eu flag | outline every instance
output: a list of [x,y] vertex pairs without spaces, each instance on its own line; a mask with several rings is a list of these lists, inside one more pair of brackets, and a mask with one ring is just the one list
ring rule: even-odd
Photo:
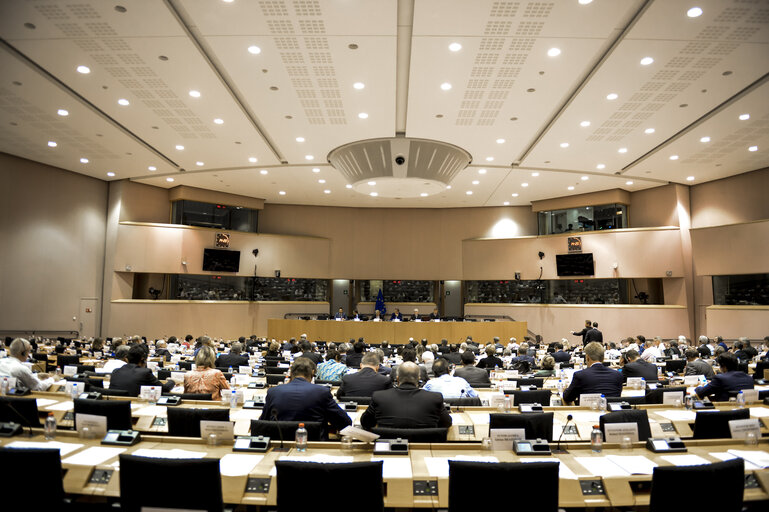
[[385,306],[383,294],[381,288],[380,288],[378,292],[378,293],[375,305],[375,310],[379,310],[381,315],[382,315],[383,317],[386,312],[386,308]]

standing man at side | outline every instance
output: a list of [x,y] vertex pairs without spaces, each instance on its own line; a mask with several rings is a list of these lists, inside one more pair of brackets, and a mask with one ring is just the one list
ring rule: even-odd
[[577,336],[581,336],[582,340],[583,347],[586,343],[586,335],[588,331],[592,329],[592,324],[590,320],[585,320],[585,327],[580,331],[572,331],[571,334]]

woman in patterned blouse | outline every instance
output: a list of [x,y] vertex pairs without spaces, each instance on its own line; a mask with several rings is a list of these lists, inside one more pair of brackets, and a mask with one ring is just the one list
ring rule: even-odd
[[203,393],[212,395],[212,400],[221,400],[221,395],[220,391],[223,389],[229,389],[229,385],[222,372],[214,367],[216,358],[215,353],[209,346],[203,344],[194,359],[196,369],[185,373],[184,380],[184,393]]

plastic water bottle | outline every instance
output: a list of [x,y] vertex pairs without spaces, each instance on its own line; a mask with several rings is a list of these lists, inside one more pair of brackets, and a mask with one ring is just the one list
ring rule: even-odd
[[79,384],[78,382],[74,382],[72,383],[71,392],[71,397],[73,400],[79,397]]
[[231,374],[233,373],[233,369],[232,366],[229,366],[228,369],[228,373]]
[[641,377],[640,386],[639,390],[640,389],[646,389],[646,383],[645,378]]
[[607,409],[607,400],[604,394],[602,394],[599,401],[599,408],[602,413],[605,413]]
[[558,383],[557,384],[557,389],[559,394],[562,394],[564,390],[564,384],[562,379],[559,379]]
[[231,390],[230,403],[230,407],[235,409],[238,405],[237,392],[235,389]]
[[9,384],[8,378],[4,377],[0,383],[0,394],[1,396],[5,396],[8,392]]
[[44,436],[46,440],[51,440],[55,439],[56,435],[56,426],[57,424],[53,412],[49,412],[44,424]]
[[598,425],[594,425],[590,436],[591,440],[591,446],[592,452],[596,453],[600,453],[602,450],[603,435]]
[[307,446],[308,434],[304,423],[299,423],[299,426],[296,431],[295,437],[296,451],[299,452],[306,452]]
[[745,408],[745,398],[744,394],[742,390],[740,390],[738,394],[736,399],[737,407],[741,409]]

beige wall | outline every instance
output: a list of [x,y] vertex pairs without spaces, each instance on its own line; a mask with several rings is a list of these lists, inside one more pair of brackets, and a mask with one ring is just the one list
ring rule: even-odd
[[671,184],[631,193],[631,197],[629,209],[629,227],[636,228],[666,226],[679,226],[678,219],[675,186]]
[[120,195],[120,210],[119,221],[168,223],[170,219],[170,209],[169,192],[165,189],[124,180],[120,184],[121,188]]
[[697,185],[691,187],[692,227],[696,228],[747,222],[758,220],[769,219],[769,202],[766,195],[769,190],[769,167],[731,177]]
[[[107,186],[105,182],[5,154],[0,154],[0,239],[3,245],[0,255],[0,330],[79,330],[79,298],[101,298],[107,203]],[[99,314],[95,311],[97,328]]]
[[706,309],[707,321],[707,327],[702,333],[711,337],[720,335],[727,339],[733,339],[745,336],[751,339],[762,339],[769,334],[769,306],[711,306]]
[[705,276],[743,274],[769,273],[769,220],[741,224],[695,229],[691,230],[694,259],[698,275]]

